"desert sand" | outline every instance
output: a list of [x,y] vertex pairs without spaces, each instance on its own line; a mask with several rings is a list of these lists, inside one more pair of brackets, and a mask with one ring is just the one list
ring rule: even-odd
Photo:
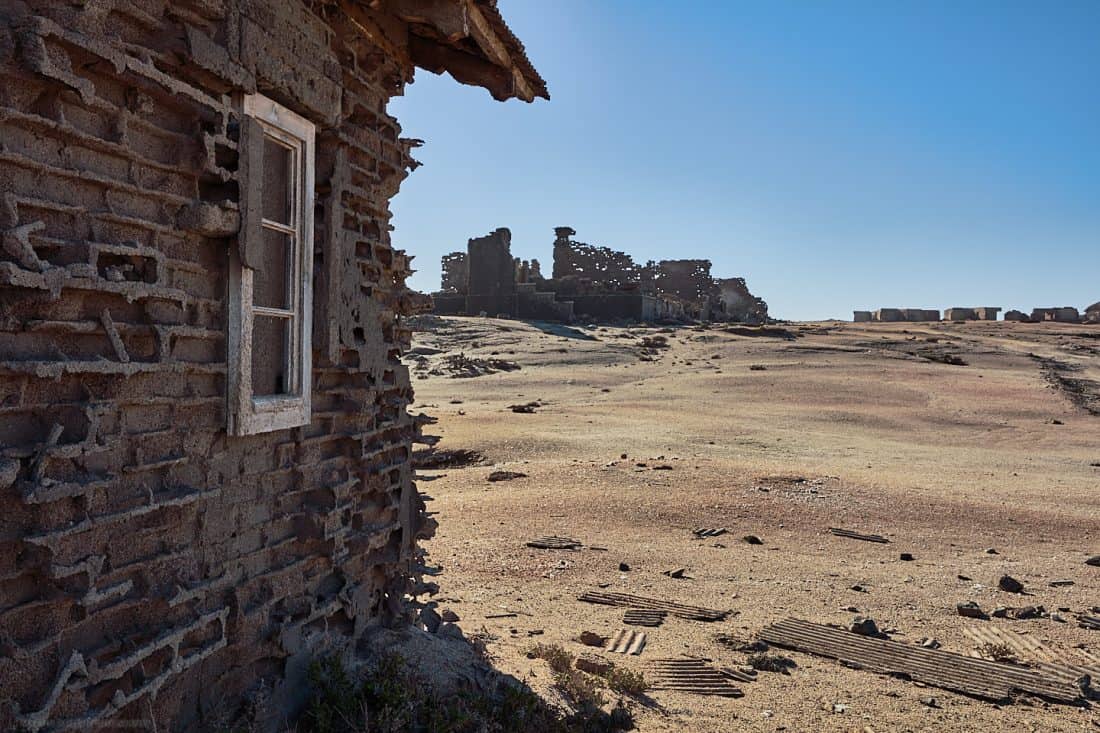
[[[910,643],[933,637],[946,650],[969,654],[975,646],[962,629],[979,624],[1004,626],[1057,649],[1100,651],[1100,632],[1078,627],[1075,616],[1100,603],[1100,569],[1084,562],[1100,551],[1100,328],[1057,324],[967,323],[907,324],[796,324],[762,335],[742,335],[721,327],[570,327],[481,318],[427,318],[413,341],[415,411],[439,418],[426,432],[442,437],[436,450],[472,449],[484,458],[471,466],[421,471],[418,485],[441,527],[426,547],[439,573],[438,607],[455,611],[467,636],[482,638],[496,666],[554,700],[546,663],[524,656],[533,643],[559,643],[574,653],[589,650],[572,639],[583,630],[609,634],[622,628],[622,609],[579,602],[579,593],[600,588],[733,611],[725,621],[709,623],[672,618],[648,632],[648,645],[638,657],[607,654],[617,663],[644,671],[647,660],[686,654],[737,667],[747,658],[715,640],[719,633],[751,641],[764,626],[788,617],[846,626],[857,614],[871,617],[892,639]],[[798,664],[789,675],[761,671],[735,700],[652,690],[647,701],[631,702],[640,731],[1075,731],[1100,729],[1100,712],[1025,698],[1003,706],[842,665],[807,654],[777,650]],[[973,600],[989,613],[999,606],[1041,605],[1060,618],[975,620],[958,616],[956,604]],[[456,379],[444,361],[458,354],[513,362],[521,368]],[[546,534],[577,539],[585,548],[571,552],[527,548],[526,541]],[[829,526],[881,534],[890,544],[874,544],[830,535]],[[1022,581],[1027,597],[997,589],[1004,573]],[[700,540],[691,533],[696,527],[726,527],[726,535]],[[492,471],[514,471],[527,476],[490,483]],[[647,348],[642,339],[666,338],[668,348]],[[536,403],[532,412],[514,412],[509,406]],[[676,579],[662,573],[679,567],[687,577]],[[764,541],[758,546],[741,540],[751,533]]]

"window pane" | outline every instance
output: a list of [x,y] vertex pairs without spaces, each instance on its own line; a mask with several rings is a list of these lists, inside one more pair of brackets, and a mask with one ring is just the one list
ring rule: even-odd
[[263,218],[288,225],[293,224],[292,218],[293,200],[293,167],[294,156],[293,151],[272,138],[264,137],[263,172],[264,176],[262,196],[263,200]]
[[252,345],[252,377],[253,395],[257,397],[289,393],[289,376],[287,372],[289,340],[289,329],[293,321],[289,319],[255,315],[253,324]]
[[255,306],[289,309],[292,304],[289,297],[289,278],[292,271],[290,260],[292,247],[290,235],[264,228],[260,267],[254,271],[253,282],[253,302]]

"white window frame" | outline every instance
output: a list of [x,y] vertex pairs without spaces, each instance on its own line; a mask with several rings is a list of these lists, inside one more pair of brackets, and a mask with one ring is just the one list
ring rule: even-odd
[[[229,267],[228,396],[228,433],[243,436],[308,425],[311,419],[312,291],[313,227],[316,129],[314,124],[283,106],[259,94],[244,96],[241,110],[244,116],[259,125],[242,124],[241,167],[247,180],[239,180],[242,222],[239,247],[231,250]],[[246,206],[247,189],[263,182],[262,158],[243,161],[249,153],[244,144],[245,127],[262,131],[264,137],[271,137],[294,150],[294,226],[288,226],[262,218],[262,206]],[[265,228],[289,235],[292,242],[288,265],[288,280],[293,286],[288,309],[255,306],[253,295],[254,270],[244,264],[240,253],[250,247],[255,253],[264,243],[244,240],[262,233]],[[289,319],[293,325],[288,343],[288,394],[255,397],[253,392],[252,375],[253,320],[255,315]]]

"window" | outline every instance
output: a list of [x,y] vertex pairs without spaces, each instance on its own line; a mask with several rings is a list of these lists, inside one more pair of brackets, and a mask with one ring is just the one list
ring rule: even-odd
[[230,253],[228,354],[229,360],[229,432],[234,435],[246,435],[300,426],[310,422],[312,262],[315,125],[262,95],[250,95],[243,97],[239,172],[241,223],[237,250]]

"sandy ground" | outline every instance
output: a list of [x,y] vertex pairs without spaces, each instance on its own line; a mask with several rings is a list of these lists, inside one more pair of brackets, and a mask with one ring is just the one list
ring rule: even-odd
[[[598,587],[734,611],[726,622],[704,623],[673,618],[650,632],[643,655],[614,661],[643,670],[646,659],[691,654],[736,667],[747,657],[715,641],[720,632],[749,640],[764,627],[787,616],[844,625],[859,611],[905,643],[933,636],[947,649],[969,654],[975,646],[961,632],[966,625],[1000,624],[1057,647],[1100,651],[1100,633],[1077,627],[1074,615],[1100,603],[1100,569],[1083,563],[1100,549],[1100,415],[1100,404],[1087,400],[1100,392],[1100,328],[1051,324],[801,324],[788,327],[796,339],[736,335],[721,329],[574,327],[455,317],[417,334],[416,408],[438,418],[439,449],[474,449],[486,457],[478,466],[422,472],[418,485],[442,526],[428,546],[430,561],[441,568],[439,607],[455,610],[467,635],[482,634],[498,667],[552,697],[546,664],[524,657],[534,642],[559,643],[576,653],[588,650],[571,639],[584,629],[608,635],[622,627],[622,609],[578,602],[578,594]],[[1028,701],[1002,706],[842,666],[810,655],[784,652],[799,665],[789,676],[762,671],[737,700],[653,691],[649,703],[633,703],[640,731],[1100,731],[1100,711]],[[984,608],[1040,604],[1068,620],[977,621],[957,616],[955,605],[972,599]],[[520,370],[455,379],[439,368],[444,355],[458,353],[515,361]],[[605,550],[551,551],[526,548],[525,541],[544,534],[566,536]],[[1078,404],[1043,375],[1052,363],[1077,381]],[[891,544],[874,544],[831,536],[828,526],[886,535]],[[1022,581],[1033,594],[1025,599],[996,588],[1005,572]],[[728,527],[724,537],[697,541],[693,527]],[[649,356],[640,341],[656,334],[670,345]],[[528,477],[490,484],[492,470],[520,471]],[[931,361],[918,353],[960,356],[966,366]],[[514,413],[508,406],[540,401],[534,413]],[[763,538],[763,546],[743,543],[746,533]],[[685,580],[661,574],[685,567]],[[509,611],[515,618],[485,618]]]

